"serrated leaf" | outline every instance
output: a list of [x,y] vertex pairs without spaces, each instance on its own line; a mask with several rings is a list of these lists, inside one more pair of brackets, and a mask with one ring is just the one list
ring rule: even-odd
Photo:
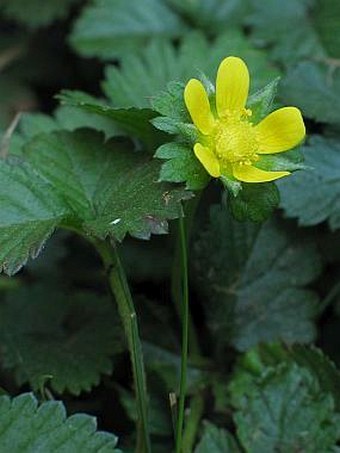
[[[106,79],[103,83],[103,89],[114,105],[118,107],[149,107],[150,103],[159,92],[166,89],[168,83],[172,81],[186,82],[193,77],[199,77],[203,73],[212,79],[215,79],[217,68],[222,59],[229,55],[237,55],[244,59],[249,66],[251,74],[251,87],[254,92],[279,75],[278,70],[269,65],[264,52],[253,48],[245,37],[239,30],[231,29],[211,42],[201,33],[191,33],[184,37],[178,49],[175,49],[171,41],[157,40],[137,53],[125,55],[122,59],[121,67],[109,66],[106,70]],[[171,100],[168,105],[171,109]],[[162,110],[156,109],[165,115]]]
[[310,62],[302,62],[292,69],[288,73],[280,85],[280,94],[285,103],[294,105],[300,108],[305,116],[323,123],[340,124],[340,71],[330,65],[322,63]]
[[233,436],[227,431],[223,429],[220,429],[211,423],[207,422],[206,421],[203,434],[201,439],[199,443],[196,447],[194,453],[239,453],[240,451]]
[[104,118],[113,120],[121,129],[123,131],[133,136],[141,139],[148,143],[152,140],[157,131],[152,127],[150,120],[156,116],[154,112],[150,109],[128,108],[129,109],[119,108],[114,108],[108,105],[106,105],[101,101],[91,97],[85,93],[77,91],[68,91],[64,90],[58,97],[63,105],[76,107],[81,111],[95,114],[97,117],[100,116]]
[[[338,396],[339,383],[337,373],[334,366],[320,351],[300,346],[289,348],[276,344],[270,345],[261,345],[248,351],[238,362],[229,387],[232,403],[238,411],[235,418],[237,424],[239,437],[246,451],[262,451],[263,445],[267,442],[268,450],[293,451],[300,449],[304,451],[315,450],[332,451],[331,447],[340,434],[338,421],[339,415],[335,413],[334,399]],[[262,410],[261,417],[256,421],[255,412]],[[320,442],[323,447],[318,448]]]
[[79,2],[79,0],[60,0],[56,2],[53,0],[45,0],[42,2],[39,0],[0,0],[0,7],[7,18],[13,19],[31,28],[35,28],[47,25],[53,21],[65,17],[73,4]]
[[268,219],[274,210],[278,205],[280,199],[278,190],[275,184],[273,183],[251,184],[243,183],[241,189],[237,192],[236,197],[234,193],[229,194],[227,203],[230,210],[234,217],[239,221],[244,221],[249,220],[258,223],[262,222]]
[[281,197],[281,205],[288,217],[297,217],[300,225],[314,225],[326,220],[328,221],[332,229],[336,229],[340,227],[340,182],[339,177],[340,155],[340,141],[333,139],[327,139],[320,136],[313,136],[308,145],[301,148],[305,156],[305,162],[312,170],[301,173],[294,174],[285,181],[279,184]]
[[2,347],[2,363],[5,368],[13,370],[17,383],[21,385],[28,382],[33,389],[38,390],[44,382],[59,394],[67,391],[78,396],[82,391],[90,391],[92,387],[98,385],[102,374],[111,374],[113,367],[112,356],[124,349],[122,342],[123,336],[118,317],[109,300],[92,293],[65,294],[57,290],[40,286],[12,292],[0,306],[0,336]]
[[81,451],[92,453],[100,451],[104,453],[114,452],[118,453],[121,451],[116,449],[117,437],[110,433],[97,431],[97,423],[95,418],[84,414],[77,414],[67,417],[65,408],[62,402],[53,401],[45,402],[39,405],[34,395],[25,393],[11,399],[7,396],[0,396],[0,423],[3,428],[0,434],[1,452],[10,451],[14,453],[32,453],[54,451],[54,452]]
[[168,6],[165,0],[140,0],[136,2],[127,2],[123,0],[95,0],[92,4],[85,7],[75,24],[70,39],[72,46],[82,55],[99,57],[103,59],[113,59],[137,48],[143,48],[152,37],[177,37],[185,31],[185,26],[181,20]]
[[339,438],[339,420],[340,414],[335,413],[334,403],[331,395],[322,391],[316,378],[306,369],[293,364],[282,364],[273,369],[268,369],[260,378],[248,380],[241,399],[235,400],[237,411],[234,417],[237,428],[238,438],[247,452],[258,453],[265,451],[281,451],[286,453],[294,451],[330,451]]
[[195,28],[199,27],[205,29],[208,33],[215,34],[224,30],[229,27],[235,27],[235,25],[241,22],[249,7],[247,2],[240,0],[231,0],[227,2],[224,0],[197,0],[194,2],[191,0],[168,0],[170,4],[174,5],[176,9],[189,19],[190,23],[193,23]]
[[159,178],[160,181],[177,182],[186,182],[186,188],[190,190],[201,190],[206,186],[210,179],[210,177],[204,168],[197,159],[192,149],[185,145],[177,143],[167,143],[158,148],[155,157],[168,160],[162,165]]
[[315,336],[315,328],[312,321],[317,314],[317,294],[303,288],[317,277],[320,271],[320,258],[313,243],[306,238],[302,239],[296,230],[273,220],[259,227],[253,224],[235,222],[223,207],[214,206],[211,211],[209,224],[196,243],[195,266],[199,276],[200,288],[205,298],[205,308],[211,333],[218,338],[220,348],[229,341],[239,350],[244,350],[255,344],[280,339],[288,343],[299,342],[310,342]]
[[134,152],[113,141],[104,143],[101,135],[95,132],[82,130],[73,133],[65,132],[57,132],[36,137],[24,148],[24,156],[29,162],[14,162],[10,159],[0,161],[0,186],[1,190],[0,203],[2,215],[0,227],[0,267],[8,273],[14,273],[26,262],[29,256],[35,256],[56,226],[62,225],[80,229],[86,234],[102,238],[108,236],[120,240],[129,232],[133,236],[141,238],[149,238],[151,233],[162,234],[167,232],[167,220],[180,216],[179,202],[191,196],[188,192],[157,181],[160,168],[158,162],[141,152]]
[[[324,56],[325,53],[320,42],[319,37],[312,24],[310,18],[310,12],[311,8],[315,2],[314,0],[287,0],[284,9],[280,0],[264,0],[260,2],[254,0],[250,0],[251,10],[249,15],[246,19],[246,23],[251,26],[252,36],[255,42],[269,46],[273,60],[281,61],[285,65],[295,63],[309,57],[313,58]],[[318,8],[314,8],[317,15]]]
[[49,185],[33,168],[30,164],[13,158],[0,159],[0,202],[1,210],[0,233],[0,270],[10,274],[15,273],[30,257],[34,258],[39,253],[45,242],[68,212],[67,207]]

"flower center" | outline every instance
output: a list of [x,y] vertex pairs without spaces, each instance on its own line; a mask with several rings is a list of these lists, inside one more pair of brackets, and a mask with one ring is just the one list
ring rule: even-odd
[[222,119],[218,119],[215,124],[215,129],[213,133],[213,138],[215,153],[219,159],[228,163],[238,163],[250,165],[259,159],[257,152],[259,147],[256,132],[253,126],[247,117],[251,115],[251,111],[247,111],[242,116],[230,113],[226,115]]

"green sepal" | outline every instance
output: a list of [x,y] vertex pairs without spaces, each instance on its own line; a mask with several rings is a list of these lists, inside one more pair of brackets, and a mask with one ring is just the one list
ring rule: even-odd
[[224,186],[227,190],[229,194],[235,197],[237,197],[242,189],[242,184],[241,182],[234,179],[229,178],[224,175],[221,175],[220,178]]
[[189,143],[193,145],[199,140],[199,134],[197,128],[192,124],[180,122],[175,119],[167,117],[157,117],[153,119],[152,118],[151,122],[156,128],[165,132],[172,135],[179,135],[182,141]]
[[184,100],[184,92],[185,84],[181,82],[170,82],[167,86],[167,90],[160,93],[151,100],[151,104],[153,109],[154,110],[162,115],[176,120],[180,122],[187,123],[191,123],[190,117],[185,105]]
[[262,222],[269,218],[273,211],[278,206],[280,199],[278,189],[274,183],[261,183],[257,184],[249,183],[242,183],[242,190],[240,190],[236,197],[232,191],[228,190],[227,204],[233,216],[239,221],[245,221],[249,220],[256,223]]
[[248,98],[247,106],[252,112],[251,121],[256,124],[257,123],[267,116],[273,106],[273,102],[277,92],[279,82],[281,77],[277,77],[263,88],[257,91],[252,95]]
[[201,190],[208,184],[210,177],[193,152],[192,148],[184,144],[172,142],[173,143],[167,143],[159,147],[156,152],[155,157],[168,160],[162,165],[159,177],[159,182],[174,182],[178,183],[182,182],[186,182],[186,189],[195,190]]
[[258,162],[256,162],[255,166],[263,170],[268,171],[288,171],[293,172],[299,170],[311,170],[313,167],[303,164],[303,156],[300,149],[295,149],[284,153],[276,154],[261,155],[261,156]]

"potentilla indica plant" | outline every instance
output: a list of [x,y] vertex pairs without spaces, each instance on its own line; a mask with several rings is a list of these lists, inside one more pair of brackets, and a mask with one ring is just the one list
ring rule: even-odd
[[[187,187],[195,190],[198,179],[204,187],[206,174],[213,178],[219,178],[236,199],[243,189],[242,183],[261,184],[270,182],[290,175],[294,167],[289,160],[277,160],[276,155],[281,154],[299,145],[305,137],[305,127],[300,110],[295,107],[284,107],[269,113],[276,85],[272,84],[252,97],[248,103],[250,77],[246,63],[240,58],[230,55],[219,64],[216,80],[216,89],[203,75],[202,80],[191,78],[186,85],[182,95],[179,87],[169,89],[171,95],[163,107],[162,100],[157,100],[155,105],[161,113],[171,113],[168,117],[155,119],[154,124],[162,130],[178,134],[178,140],[188,146],[189,150],[176,144],[169,144],[161,146],[156,153],[156,157],[170,159],[163,167],[160,180],[177,181],[187,181]],[[182,361],[179,404],[176,432],[176,453],[186,452],[187,448],[183,444],[183,435],[184,409],[187,366],[189,309],[188,304],[188,282],[184,281],[183,307],[182,312],[183,318]],[[182,260],[183,277],[187,281],[186,246],[185,231],[182,218],[180,218],[181,228]],[[178,96],[183,96],[186,108],[194,127],[183,122],[186,113]],[[250,204],[256,196],[256,191],[248,200]],[[257,207],[261,212],[261,199]],[[196,158],[202,168],[197,168]],[[266,206],[264,215],[268,215]]]
[[[148,239],[153,234],[168,233],[168,221],[179,218],[177,274],[180,280],[174,285],[182,324],[181,370],[178,386],[171,395],[171,410],[174,428],[173,448],[178,453],[193,452],[198,425],[204,405],[200,394],[187,399],[188,349],[190,343],[196,354],[203,360],[193,332],[190,340],[190,324],[188,266],[187,202],[200,194],[212,179],[222,182],[226,207],[238,220],[264,221],[278,204],[278,191],[273,181],[282,178],[303,167],[298,151],[291,151],[305,139],[305,127],[300,111],[295,107],[273,108],[278,79],[249,96],[250,77],[246,63],[236,56],[228,56],[219,64],[215,87],[203,73],[185,83],[171,82],[166,91],[152,97],[152,109],[115,108],[81,92],[64,92],[59,96],[64,105],[90,115],[91,121],[105,120],[105,132],[109,139],[90,127],[69,132],[49,118],[48,128],[24,140],[24,146],[4,150],[0,165],[0,203],[2,219],[0,242],[0,268],[11,276],[31,259],[37,256],[56,228],[74,232],[90,243],[101,257],[108,283],[116,301],[130,357],[135,391],[135,413],[136,426],[135,449],[136,453],[150,453],[153,449],[150,433],[150,409],[139,321],[120,254],[120,243],[128,234],[139,239]],[[88,354],[79,354],[77,361],[64,358],[67,372],[51,378],[49,392],[59,393],[65,390],[78,394],[98,382],[100,373],[108,372],[107,365],[108,345],[98,340],[98,345],[90,343],[90,350],[101,357],[104,364],[91,371],[94,375],[93,381],[87,381]],[[48,364],[51,359],[49,353],[36,374],[28,374],[28,381],[34,390],[43,386],[41,376],[50,376]],[[95,451],[116,451],[116,437],[99,437]],[[67,378],[77,371],[85,380],[82,385]],[[20,370],[23,362],[9,357],[8,366]],[[19,371],[21,382],[27,382],[25,372]],[[104,311],[100,320],[105,324],[109,318]],[[195,203],[191,203],[190,217],[194,216]],[[87,336],[96,329],[90,327]],[[108,333],[108,344],[113,340]],[[236,400],[238,386],[233,394]],[[209,450],[197,449],[199,453]]]

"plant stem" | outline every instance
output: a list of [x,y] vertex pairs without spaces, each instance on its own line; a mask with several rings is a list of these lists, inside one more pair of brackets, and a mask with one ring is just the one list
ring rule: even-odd
[[189,299],[188,276],[188,270],[187,247],[185,228],[184,217],[183,212],[179,219],[179,226],[181,251],[183,286],[182,313],[182,339],[181,362],[181,373],[179,395],[179,404],[176,437],[176,453],[181,453],[182,449],[183,424],[184,422],[185,399],[187,372],[188,348],[189,330]]
[[183,436],[183,452],[188,453],[193,451],[193,449],[196,437],[199,424],[204,411],[204,399],[201,394],[197,394],[192,398],[189,413],[186,419],[186,424]]
[[140,338],[138,328],[137,316],[124,269],[120,261],[116,246],[106,241],[94,240],[93,243],[101,257],[106,271],[112,293],[115,297],[127,339],[131,360],[137,403],[138,418],[137,427],[138,438],[137,443],[137,453],[151,453],[151,447],[148,429],[147,396],[145,372]]
[[[182,323],[182,283],[183,279],[181,266],[180,264],[182,260],[182,245],[181,240],[180,225],[178,225],[178,238],[176,242],[172,273],[171,292],[174,305],[178,316]],[[200,200],[200,194],[197,194],[194,199],[187,202],[185,206],[185,218],[182,220],[185,222],[186,240],[188,242],[190,238],[190,233],[192,229],[192,225],[194,220],[194,216]],[[193,321],[189,311],[189,341],[190,351],[195,354],[200,355],[200,350],[199,343]]]

